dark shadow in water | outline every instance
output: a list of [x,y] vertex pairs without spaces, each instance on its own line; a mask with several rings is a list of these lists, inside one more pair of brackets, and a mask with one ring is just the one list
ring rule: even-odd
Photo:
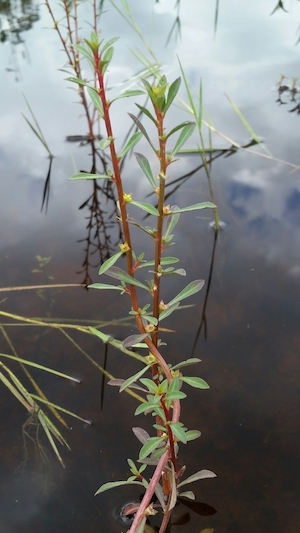
[[207,338],[208,331],[207,326],[207,322],[206,309],[208,301],[208,298],[212,280],[213,269],[217,242],[219,232],[214,230],[214,238],[212,251],[208,277],[206,285],[205,296],[201,314],[201,319],[195,338],[191,354],[191,357],[193,357],[202,328],[204,328],[204,335],[205,341]]
[[[278,91],[278,97],[276,101],[279,105],[285,105],[292,104],[289,107],[288,112],[292,113],[294,112],[300,115],[300,88],[296,84],[298,78],[293,78],[289,81],[286,77],[282,75],[278,84],[277,93]],[[285,84],[284,80],[288,80]]]
[[[22,36],[23,32],[32,29],[34,23],[39,20],[39,4],[34,1],[26,0],[17,0],[13,2],[9,0],[0,1],[0,14],[1,18],[0,35],[0,43],[4,43],[9,42],[10,48],[9,66],[6,67],[6,71],[15,73],[15,81],[19,81],[20,70],[18,58],[20,56],[29,62],[29,55],[24,38]],[[18,53],[21,47],[21,53],[19,54]]]
[[52,168],[52,164],[54,156],[50,155],[49,158],[49,165],[47,174],[46,179],[44,184],[43,195],[42,200],[41,211],[41,213],[45,207],[45,211],[47,214],[49,200],[50,194],[51,173]]

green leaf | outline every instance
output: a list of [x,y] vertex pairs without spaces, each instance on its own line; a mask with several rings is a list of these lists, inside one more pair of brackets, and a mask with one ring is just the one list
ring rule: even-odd
[[179,379],[191,386],[195,388],[204,389],[208,389],[210,388],[206,381],[205,381],[201,378],[196,377],[192,377],[180,376]]
[[186,438],[185,431],[181,425],[180,424],[171,422],[169,425],[171,428],[173,434],[177,439],[178,440],[183,443],[186,444],[187,440]]
[[173,206],[171,206],[171,210],[172,214],[167,218],[166,230],[163,238],[165,239],[169,237],[172,234],[173,230],[178,222],[180,217],[180,215],[179,213],[177,214],[179,207],[175,205]]
[[159,216],[159,213],[157,209],[152,205],[147,203],[135,201],[132,200],[129,204],[134,205],[138,207],[144,211],[155,216]]
[[121,286],[117,286],[108,284],[99,283],[95,283],[87,286],[89,287],[87,288],[102,289],[110,289],[122,291],[125,289]]
[[105,150],[111,143],[113,140],[113,138],[108,138],[110,139],[103,139],[99,142],[99,146],[101,150]]
[[136,158],[139,165],[147,178],[151,185],[154,189],[156,188],[156,184],[149,162],[146,157],[142,154],[135,152],[134,154]]
[[98,111],[101,117],[105,116],[104,115],[103,107],[102,102],[98,93],[94,88],[88,86],[87,89],[89,95],[95,107]]
[[106,50],[110,47],[118,40],[119,40],[119,37],[115,37],[113,38],[112,38],[106,42],[104,46],[102,47],[101,51],[101,55],[103,55]]
[[111,178],[107,175],[101,174],[93,174],[81,172],[82,173],[76,174],[67,179],[72,180],[78,180],[97,179],[109,179]]
[[197,430],[189,430],[185,432],[186,439],[187,441],[191,441],[196,439],[200,437],[201,436],[201,432]]
[[139,142],[142,137],[143,136],[141,132],[137,132],[132,135],[132,136],[128,141],[122,151],[118,156],[119,160],[120,159],[128,152]]
[[89,60],[92,65],[94,66],[94,59],[92,54],[90,50],[88,49],[87,49],[81,45],[77,44],[72,44],[73,48]]
[[[128,273],[121,269],[117,267],[112,267],[106,271],[106,275],[112,277],[130,285],[134,285],[142,288],[148,291],[148,293],[150,289],[145,285],[139,281],[128,274]],[[98,284],[93,284],[96,285]]]
[[89,330],[94,334],[100,338],[104,343],[107,343],[109,341],[110,337],[102,332],[91,326],[89,326]]
[[[102,60],[103,62],[107,62],[107,64],[109,64],[113,56],[114,52],[114,49],[111,45],[110,47],[106,47],[108,48],[104,51],[106,52],[104,54],[102,49]],[[106,69],[108,65],[106,65],[105,71]],[[104,72],[103,73],[104,75]]]
[[202,361],[198,358],[190,358],[177,364],[173,366],[172,367],[172,371],[173,371],[180,368],[187,366],[189,366],[195,363],[201,362]]
[[71,81],[71,82],[84,86],[85,86],[93,90],[95,90],[94,87],[93,87],[83,80],[79,78],[75,77],[70,77],[66,78],[67,81]]
[[181,148],[192,134],[195,128],[196,124],[196,123],[191,122],[183,128],[175,145],[170,155],[171,158],[175,157],[174,156]]
[[[167,265],[173,264],[179,262],[179,259],[174,257],[164,257],[162,258],[160,263],[162,266]],[[141,263],[138,268],[141,268],[150,266],[154,266],[155,262],[154,260],[150,261],[149,261]]]
[[158,322],[157,318],[152,316],[153,315],[144,315],[146,314],[142,315],[143,319],[144,319],[151,324],[154,324],[152,325],[157,326]]
[[157,122],[155,118],[153,116],[149,111],[148,109],[138,104],[136,104],[139,109],[156,125],[154,126],[157,126]]
[[175,98],[176,97],[180,87],[181,82],[181,78],[179,77],[172,83],[169,89],[168,94],[166,101],[165,110],[164,108],[164,113],[166,113]]
[[161,407],[154,407],[154,411],[156,415],[158,415],[165,423],[166,421],[166,417],[164,411]]
[[165,440],[165,437],[150,437],[146,444],[143,445],[139,453],[139,459],[141,460],[143,459],[152,453],[155,449],[159,447],[161,443]]
[[178,484],[178,488],[183,485],[191,483],[196,481],[199,480],[210,478],[217,477],[215,473],[209,470],[204,470],[206,469],[199,471],[184,480],[180,483]]
[[155,382],[148,378],[142,378],[141,377],[140,382],[147,387],[150,393],[154,394],[158,393],[157,392],[158,387]]
[[179,213],[191,211],[198,210],[206,208],[216,208],[216,205],[211,202],[203,202],[201,203],[193,204],[193,205],[185,207],[186,208],[180,208],[176,209],[175,213]]
[[130,113],[129,114],[129,115],[134,122],[138,128],[142,133],[147,140],[150,145],[156,154],[156,152],[155,148],[153,145],[147,132],[142,124],[135,116]]
[[204,284],[204,280],[195,280],[189,284],[174,298],[168,303],[168,306],[172,305],[177,302],[179,302],[183,299],[189,297],[194,294],[200,291],[202,288]]
[[182,276],[186,276],[186,271],[182,268],[178,269],[172,269],[172,271],[164,270],[162,273],[163,276],[178,275]]
[[104,484],[95,492],[95,496],[108,490],[124,485],[131,485],[133,484],[142,485],[142,483],[138,481],[131,481],[125,480],[127,481],[119,481],[109,482]]
[[147,365],[138,372],[132,376],[131,376],[126,380],[124,382],[121,387],[120,386],[119,392],[121,392],[127,387],[139,379],[151,366],[152,365]]
[[139,405],[136,410],[134,414],[135,416],[146,412],[148,411],[149,412],[153,411],[154,407],[152,406],[154,405],[148,402],[146,402],[144,403]]
[[181,391],[175,391],[173,392],[167,393],[165,397],[165,401],[171,404],[173,400],[178,399],[183,399],[187,397],[187,395]]
[[115,97],[111,102],[111,103],[119,99],[129,97],[141,95],[143,95],[145,94],[144,91],[140,90],[128,90]]
[[[195,500],[195,494],[191,491],[187,491],[180,493],[179,496],[182,497],[192,500]],[[200,532],[200,533],[204,533],[202,532],[204,531]]]
[[107,270],[114,265],[119,258],[123,255],[123,253],[122,251],[115,254],[104,262],[101,266],[99,270],[99,275],[103,274]]
[[189,121],[186,121],[182,123],[172,129],[168,134],[166,138],[167,138],[167,139],[177,131],[181,129],[187,125],[190,124],[194,124]]

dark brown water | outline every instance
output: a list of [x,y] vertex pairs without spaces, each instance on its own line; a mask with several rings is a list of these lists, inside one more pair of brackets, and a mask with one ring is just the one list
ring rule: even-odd
[[[174,511],[172,532],[198,533],[205,528],[213,528],[215,533],[299,533],[300,436],[299,355],[300,194],[299,171],[291,173],[292,166],[241,150],[229,157],[222,153],[212,164],[213,189],[224,226],[216,238],[209,224],[212,216],[207,211],[182,215],[176,230],[176,249],[172,250],[188,273],[187,279],[166,279],[163,298],[167,301],[192,279],[205,278],[205,288],[190,301],[194,306],[171,316],[164,325],[175,332],[164,333],[166,355],[174,362],[193,356],[203,360],[195,372],[210,383],[210,391],[190,391],[183,405],[183,420],[188,427],[202,430],[201,438],[181,447],[180,461],[187,466],[187,475],[206,467],[219,476],[192,485],[199,505],[192,510],[181,503]],[[117,250],[119,231],[115,218],[113,202],[87,182],[74,183],[66,180],[76,169],[90,169],[90,147],[65,142],[66,135],[87,134],[80,108],[73,105],[74,93],[66,90],[65,74],[56,71],[64,63],[54,32],[47,32],[48,16],[40,7],[40,20],[21,36],[26,43],[10,41],[1,45],[2,84],[0,149],[1,189],[1,225],[0,258],[1,287],[57,283],[81,283],[87,280],[97,281],[100,259]],[[117,377],[127,377],[139,366],[109,347],[105,364],[105,348],[96,338],[71,330],[66,330],[77,346],[58,331],[43,327],[6,325],[12,320],[1,316],[0,352],[12,353],[6,334],[20,357],[35,360],[79,378],[82,383],[75,385],[33,369],[32,374],[48,398],[94,423],[90,426],[66,417],[71,430],[61,429],[72,450],[59,449],[67,468],[62,469],[34,420],[30,424],[25,410],[1,384],[0,401],[0,513],[1,533],[82,533],[126,531],[127,526],[117,518],[123,505],[140,497],[136,488],[121,488],[96,497],[92,496],[103,482],[128,478],[127,457],[135,460],[140,447],[130,428],[137,423],[149,430],[151,421],[146,417],[133,418],[136,401],[103,384],[102,374],[78,347]],[[236,103],[275,158],[299,165],[299,118],[285,92],[285,103],[277,102],[276,83],[284,73],[289,79],[297,75],[299,49],[294,47],[296,38],[297,1],[291,14],[278,13],[269,17],[276,0],[239,7],[220,2],[218,34],[213,42],[213,8],[202,2],[202,17],[182,0],[183,41],[176,48],[195,86],[202,75],[205,102],[217,128],[238,143],[247,144],[247,134],[222,93],[226,92]],[[76,288],[2,292],[0,311],[27,317],[50,317],[54,321],[93,323],[120,318],[128,313],[127,296]],[[55,156],[51,171],[51,188],[47,213],[40,211],[49,162],[43,149],[19,113],[28,114],[20,92],[24,90]],[[170,196],[170,203],[182,206],[210,199],[203,171],[198,171]],[[162,60],[174,67],[170,78],[178,76],[174,43],[164,50],[165,37],[173,21],[174,11],[154,15]],[[121,81],[137,70],[123,44],[116,48],[116,67],[111,73],[112,84]],[[134,162],[129,162],[125,169],[126,191],[143,200],[145,188]],[[172,180],[199,166],[198,156],[184,157],[174,166]],[[116,29],[110,21],[105,31],[123,34],[126,43],[138,45],[118,19]],[[122,140],[129,124],[120,105],[114,116]],[[133,327],[107,326],[105,331],[122,339],[134,331]],[[151,252],[151,246],[142,235],[134,232],[137,251]],[[36,256],[52,258],[39,274]],[[216,136],[213,145],[228,148],[231,142]],[[22,426],[27,422],[25,440],[28,458],[25,462]],[[47,449],[47,460],[41,461],[41,445]],[[139,7],[140,15],[151,14],[149,7]],[[268,156],[262,145],[252,150]],[[18,367],[2,360],[21,376]],[[168,3],[161,2],[160,9],[168,9]]]

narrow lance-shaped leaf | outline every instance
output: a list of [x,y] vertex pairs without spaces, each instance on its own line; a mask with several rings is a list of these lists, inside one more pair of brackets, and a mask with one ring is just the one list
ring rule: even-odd
[[185,127],[186,125],[191,124],[193,124],[189,121],[186,121],[182,123],[175,127],[168,133],[167,138],[167,139],[176,132],[181,129]]
[[172,206],[171,207],[171,211],[172,213],[167,219],[166,229],[164,234],[164,238],[166,238],[171,234],[172,234],[174,228],[178,222],[181,214],[177,213],[179,209],[180,208],[176,205]]
[[182,208],[179,208],[174,211],[177,213],[187,212],[190,211],[199,210],[207,208],[216,208],[216,206],[214,203],[210,202],[203,202],[201,203],[193,204],[193,205]]
[[185,126],[182,130],[176,143],[170,155],[171,158],[175,157],[174,156],[181,148],[192,134],[195,128],[196,124],[197,123],[189,123],[189,124]]
[[94,88],[88,87],[87,86],[87,90],[90,97],[95,107],[98,111],[101,117],[105,116],[104,115],[103,107],[102,102],[98,93]]
[[115,254],[104,262],[101,266],[99,270],[99,275],[103,274],[107,270],[114,265],[119,258],[123,255],[123,253],[122,251]]
[[139,142],[143,135],[142,136],[142,132],[137,132],[132,135],[132,136],[128,141],[122,151],[118,156],[119,160],[120,159],[128,152]]
[[121,387],[119,392],[122,392],[126,387],[130,385],[136,381],[149,369],[151,365],[147,365],[138,372],[132,376],[131,376],[126,380],[125,381]]
[[188,297],[196,293],[201,290],[204,284],[204,280],[195,280],[189,284],[174,298],[168,303],[168,306],[172,305],[177,302],[179,302],[183,299]]
[[99,337],[104,343],[107,343],[109,341],[110,337],[102,332],[91,326],[89,326],[89,330],[95,335]]
[[165,110],[164,108],[164,113],[166,113],[175,98],[176,97],[180,87],[181,82],[181,78],[179,77],[173,82],[169,88],[168,95],[166,101]]
[[[172,256],[168,257],[162,257],[160,262],[161,266],[173,264],[179,262],[179,259],[174,257],[170,257]],[[140,264],[139,267],[140,268],[151,266],[153,266],[155,263],[154,259],[150,261],[147,261]]]
[[72,45],[75,50],[79,52],[90,61],[90,62],[94,67],[94,59],[92,54],[90,50],[88,49],[87,49],[81,45],[75,44]]
[[134,154],[140,167],[144,173],[151,185],[155,190],[156,187],[156,183],[150,166],[149,162],[146,157],[142,154],[135,152]]
[[118,286],[114,285],[99,283],[93,283],[95,284],[88,285],[88,288],[100,289],[101,290],[109,289],[122,291],[125,289],[121,286]]
[[198,358],[190,358],[177,364],[171,367],[173,371],[180,368],[191,365],[202,361]]
[[109,482],[104,484],[95,492],[95,496],[106,491],[119,486],[127,485],[131,485],[135,484],[138,485],[142,485],[142,483],[137,481],[116,481],[112,482]]
[[128,97],[141,95],[145,94],[144,91],[140,90],[128,90],[115,97],[111,102],[111,103],[119,99]]
[[[107,385],[121,387],[122,385],[125,381],[124,379],[116,378],[114,379],[112,379],[107,382]],[[136,384],[133,384],[126,388],[129,388],[139,390],[144,392],[148,392],[145,388],[140,386]]]
[[144,444],[139,453],[139,460],[143,459],[149,455],[163,442],[165,438],[163,437],[150,437],[150,439]]
[[168,510],[170,511],[175,507],[177,499],[177,487],[176,480],[175,471],[173,463],[171,463],[171,497],[170,495]]
[[153,116],[149,111],[148,109],[138,104],[136,104],[139,109],[156,125],[154,126],[157,126],[157,122],[155,118]]
[[79,84],[79,85],[88,87],[89,88],[95,91],[94,87],[93,87],[83,80],[79,78],[71,76],[71,77],[66,78],[67,81],[71,81],[73,83]]
[[159,216],[159,213],[157,209],[152,205],[147,203],[135,201],[132,201],[129,203],[138,207],[144,211],[155,216]]
[[[137,286],[149,291],[149,288],[145,285],[139,281],[128,274],[128,273],[121,269],[113,266],[114,267],[109,268],[105,273],[109,276],[124,282],[128,284]],[[94,284],[92,285],[96,285],[98,284]]]
[[112,38],[106,42],[103,46],[101,50],[101,55],[103,55],[106,50],[110,47],[118,40],[119,40],[119,37],[116,37]]
[[148,134],[141,122],[133,115],[130,112],[129,115],[134,122],[138,128],[142,133],[147,140],[150,145],[156,154],[156,152],[155,147],[154,147]]
[[183,443],[186,444],[187,440],[185,434],[185,430],[177,423],[170,423],[170,426],[173,434],[177,439],[178,440]]
[[204,470],[199,471],[184,480],[178,484],[178,488],[181,486],[200,480],[204,479],[217,477],[215,473],[209,470],[204,469]]
[[111,179],[108,175],[102,174],[93,174],[81,172],[82,173],[76,174],[67,179],[72,180],[80,180],[99,179]]
[[[187,491],[180,493],[179,496],[182,497],[192,500],[195,500],[195,494],[191,491]],[[202,532],[204,531],[200,532],[200,533],[204,533]]]
[[206,381],[201,378],[196,377],[192,377],[180,376],[180,378],[179,379],[183,381],[189,385],[195,388],[204,389],[208,389],[210,388]]

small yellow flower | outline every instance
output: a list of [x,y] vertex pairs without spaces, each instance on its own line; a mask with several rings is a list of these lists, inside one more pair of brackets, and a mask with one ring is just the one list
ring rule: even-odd
[[164,300],[161,300],[159,304],[159,312],[161,312],[167,309],[168,309],[169,306],[162,301]]
[[125,253],[130,250],[130,248],[127,242],[123,243],[120,243],[119,245],[121,252]]
[[163,213],[164,215],[168,215],[168,214],[172,213],[170,204],[163,207]]
[[151,332],[155,331],[155,326],[152,324],[147,324],[145,327],[145,331],[148,333],[153,333]]
[[123,199],[125,203],[130,203],[132,200],[132,193],[129,194],[125,193],[123,195]]

